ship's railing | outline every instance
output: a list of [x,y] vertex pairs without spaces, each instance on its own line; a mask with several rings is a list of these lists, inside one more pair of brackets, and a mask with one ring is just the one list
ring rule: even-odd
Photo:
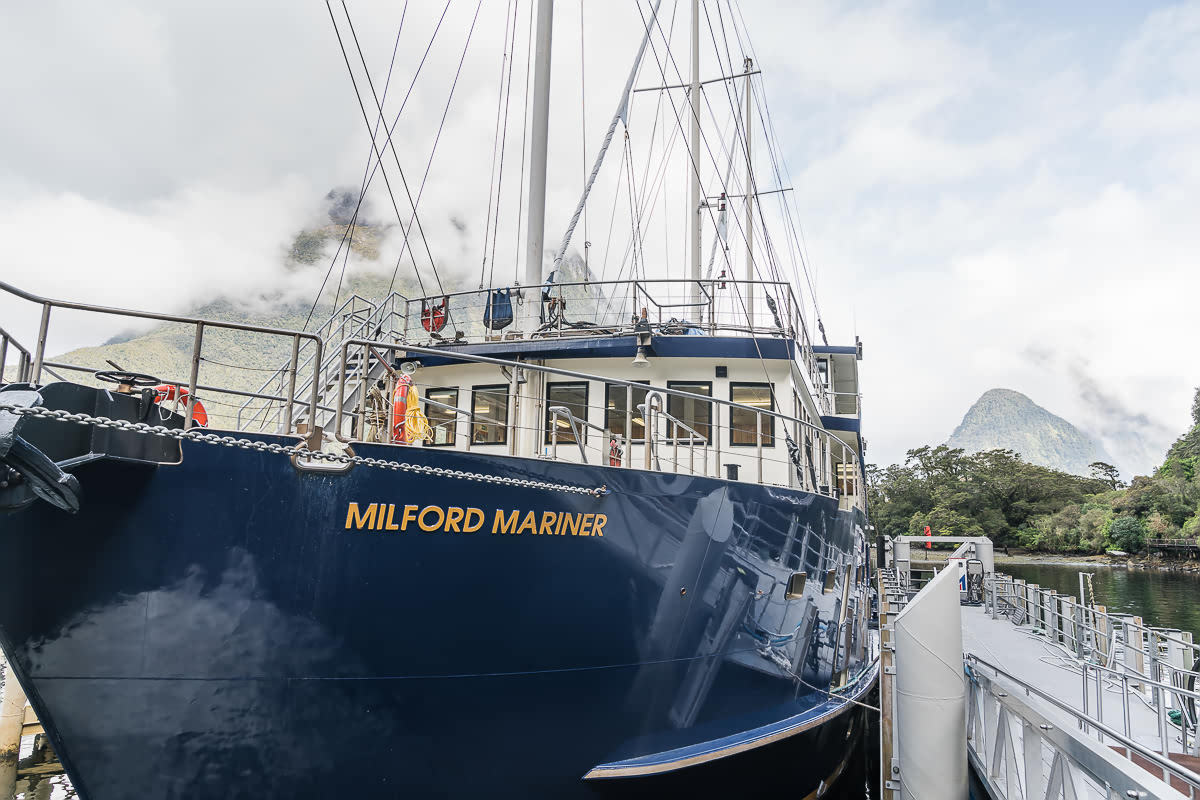
[[[996,797],[1006,800],[1049,800],[1053,798],[1165,797],[1176,796],[1171,787],[1192,799],[1200,795],[1200,775],[1168,756],[1165,750],[1157,751],[1136,741],[1130,730],[1128,704],[1124,710],[1126,722],[1120,730],[1105,722],[1100,714],[1077,708],[1032,684],[1025,682],[972,653],[963,658],[969,681],[967,733],[968,754]],[[1089,671],[1094,672],[1099,695],[1103,681],[1096,667],[1083,668],[1084,700],[1088,695]]]
[[[794,479],[799,487],[818,494],[850,501],[850,505],[865,508],[864,489],[858,456],[850,445],[835,435],[802,419],[771,410],[672,388],[655,386],[651,392],[664,396],[674,396],[751,413],[757,422],[760,454],[763,450],[762,421],[769,417],[794,426],[800,435],[801,464]],[[337,404],[328,429],[347,440],[365,429],[364,408],[360,402],[356,414],[347,413],[348,386],[355,382],[365,387],[375,373],[371,359],[380,362],[379,373],[402,352],[404,356],[445,355],[445,349],[362,339],[343,341],[339,353],[335,398]],[[627,392],[648,390],[646,384],[555,367],[454,351],[454,357],[463,361],[497,366],[506,371],[511,383],[508,401],[507,442],[509,455],[518,453],[518,436],[541,437],[546,431],[543,425],[524,431],[518,424],[515,403],[520,373],[535,372],[626,387]],[[844,472],[855,476],[854,491],[843,498],[838,486],[838,465],[846,465]],[[630,447],[626,447],[622,466],[630,466]],[[647,419],[646,430],[654,440],[652,419]],[[362,367],[351,371],[352,354]],[[705,438],[692,429],[691,434],[696,442]],[[720,414],[714,424],[719,442]],[[714,442],[718,456],[714,462],[720,466],[719,444]],[[675,458],[670,469],[677,471],[679,461]],[[785,437],[777,430],[775,437],[777,442]],[[796,465],[789,459],[785,459],[790,470]],[[632,431],[627,414],[626,431]],[[758,456],[760,463],[767,460],[765,454]],[[607,437],[599,449],[607,446]],[[647,450],[654,450],[653,440]]]
[[[748,281],[729,278],[706,280],[651,278],[630,280],[568,281],[529,286],[498,287],[460,291],[410,299],[405,302],[403,340],[416,342],[453,338],[467,343],[508,339],[551,338],[577,336],[594,331],[633,332],[633,315],[646,308],[648,321],[655,327],[664,326],[683,334],[690,330],[711,335],[719,332],[792,337],[807,331],[800,308],[789,283],[782,281]],[[499,331],[489,329],[483,322],[493,291],[510,290],[514,321]],[[434,338],[422,324],[422,312],[444,305],[445,323]],[[532,331],[524,329],[523,305],[539,302],[541,313]]]
[[861,412],[861,397],[858,393],[838,392],[830,392],[827,394],[831,397],[833,414],[840,416],[860,416]]
[[[90,373],[96,370],[92,367],[47,361],[45,352],[49,333],[52,310],[59,309],[188,325],[193,329],[193,340],[190,355],[191,367],[187,380],[160,378],[164,383],[188,388],[188,399],[185,417],[185,427],[192,427],[197,390],[202,390],[277,401],[284,404],[283,432],[291,432],[293,425],[293,410],[297,399],[296,383],[302,348],[311,347],[313,352],[312,364],[322,364],[323,342],[318,334],[248,324],[125,309],[46,298],[19,289],[0,281],[0,290],[40,306],[41,310],[37,343],[31,354],[31,362],[24,372],[26,382],[39,386],[44,371],[54,368]],[[238,331],[290,339],[291,353],[282,392],[278,396],[201,384],[199,377],[205,331],[211,329]],[[315,417],[319,401],[317,372],[315,368],[306,406],[309,417]]]
[[[811,339],[801,307],[789,283],[782,281],[719,279],[660,279],[576,281],[461,291],[404,300],[404,313],[397,314],[395,335],[402,341],[420,344],[454,341],[461,343],[632,334],[643,309],[655,334],[690,335],[780,336],[795,340],[798,346],[796,357],[810,378],[823,413],[829,413],[830,401],[820,383]],[[494,291],[510,288],[513,322],[500,331],[489,329],[483,320]],[[445,303],[445,327],[431,333],[423,326],[423,313]],[[524,330],[529,303],[537,304],[532,331]]]
[[8,352],[10,347],[16,351],[17,355],[16,372],[14,381],[19,383],[28,382],[33,362],[32,355],[29,350],[22,345],[2,328],[0,328],[0,386],[6,382]]

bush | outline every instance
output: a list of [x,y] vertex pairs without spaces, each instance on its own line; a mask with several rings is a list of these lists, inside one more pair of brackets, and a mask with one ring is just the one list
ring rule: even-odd
[[1144,547],[1146,537],[1144,528],[1138,519],[1128,516],[1121,516],[1112,520],[1109,527],[1108,535],[1110,540],[1116,548],[1129,553],[1136,553],[1141,551]]

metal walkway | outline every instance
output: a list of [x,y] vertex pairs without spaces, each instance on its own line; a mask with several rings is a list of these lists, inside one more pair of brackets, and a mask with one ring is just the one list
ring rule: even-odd
[[[1189,635],[1146,628],[1137,617],[1122,617],[991,573],[985,579],[983,605],[961,606],[962,659],[966,686],[965,733],[967,757],[976,777],[993,800],[1044,800],[1121,797],[1200,798],[1200,761],[1196,731],[1196,709],[1200,695],[1187,687],[1195,685],[1196,673],[1180,665],[1192,666],[1196,652]],[[897,680],[908,669],[928,669],[926,652],[937,643],[921,641],[905,653],[904,638],[897,636],[898,614],[913,604],[928,601],[895,572],[881,574],[880,619],[883,641],[881,754],[883,769],[881,796],[887,800],[906,797],[905,789],[919,773],[929,774],[931,761],[956,757],[897,737],[904,700],[897,701]],[[940,794],[936,785],[924,784],[920,797],[954,797],[955,788]],[[948,686],[934,694],[955,695]]]

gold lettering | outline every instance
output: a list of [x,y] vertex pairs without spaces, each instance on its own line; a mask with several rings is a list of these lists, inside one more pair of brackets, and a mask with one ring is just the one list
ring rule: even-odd
[[459,523],[464,519],[464,512],[462,508],[458,507],[451,507],[447,510],[446,519],[446,530],[449,531],[459,532]]
[[557,516],[557,520],[554,533],[558,535],[562,534],[563,521],[565,514],[564,512],[558,512]]
[[395,506],[394,504],[389,504],[386,525],[386,530],[399,530],[399,526],[394,524],[393,523],[393,517]]
[[[418,518],[418,524],[421,529],[425,531],[435,531],[441,528],[446,516],[444,511],[439,506],[428,506],[420,511]],[[438,516],[438,522],[433,525],[427,525],[425,521],[426,514],[431,511],[436,511]]]
[[353,521],[356,528],[361,529],[365,526],[369,530],[374,528],[376,517],[378,510],[378,504],[373,503],[368,506],[365,514],[360,514],[358,503],[350,503],[348,509],[345,527],[350,530]]
[[603,514],[596,514],[594,524],[590,535],[603,536],[602,530],[607,521],[607,516]]
[[410,522],[416,521],[417,518],[415,513],[418,508],[416,505],[406,505],[404,508],[401,525],[401,529],[406,531],[407,524]]
[[580,534],[584,536],[589,535],[589,529],[593,522],[594,514],[585,514],[583,520],[581,527]]
[[523,533],[527,528],[532,532],[537,533],[536,513],[533,511],[529,511],[516,531],[517,535]]
[[547,511],[542,514],[541,524],[538,533],[544,535],[552,535],[554,532],[554,527],[557,515],[552,511]]
[[[466,512],[466,516],[463,529],[464,533],[472,533],[480,529],[484,523],[485,519],[484,513],[479,508],[468,508]],[[477,522],[472,523],[472,515],[476,515]]]
[[498,509],[495,514],[493,529],[493,533],[499,533],[503,534],[512,533],[516,533],[518,510],[513,510],[506,519],[504,512]]
[[571,535],[578,535],[580,524],[583,516],[579,514],[565,513],[564,518],[563,535],[567,533],[569,527]]

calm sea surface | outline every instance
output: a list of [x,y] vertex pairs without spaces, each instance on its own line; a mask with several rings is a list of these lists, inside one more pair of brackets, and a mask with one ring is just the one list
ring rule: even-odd
[[997,564],[998,571],[1077,598],[1079,594],[1079,575],[1081,571],[1091,573],[1096,602],[1112,611],[1141,615],[1146,625],[1188,630],[1200,639],[1200,576],[1190,573],[1084,565]]

